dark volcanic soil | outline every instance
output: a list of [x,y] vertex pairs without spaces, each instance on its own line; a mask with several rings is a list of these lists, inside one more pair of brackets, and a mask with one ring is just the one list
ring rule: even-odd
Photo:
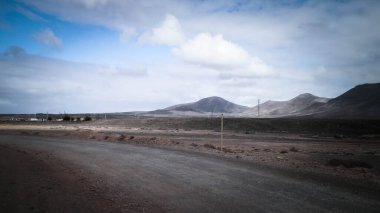
[[[130,118],[123,119],[98,120],[90,122],[76,123],[49,122],[45,123],[23,122],[1,122],[0,127],[0,137],[21,136],[32,139],[23,141],[24,145],[33,144],[34,138],[50,140],[62,140],[64,144],[71,144],[78,140],[87,142],[76,149],[80,156],[82,152],[88,155],[87,159],[92,167],[92,143],[96,146],[117,146],[127,153],[134,154],[127,150],[134,144],[148,148],[165,148],[165,155],[176,153],[179,160],[190,153],[197,153],[196,156],[210,156],[207,158],[239,161],[238,166],[245,164],[262,168],[268,168],[314,179],[323,185],[328,180],[360,195],[365,191],[377,194],[380,192],[380,146],[379,121],[307,120],[283,119],[225,119],[224,146],[220,151],[220,132],[218,126],[219,119],[191,118],[178,119],[168,118]],[[15,145],[0,144],[0,182],[1,198],[0,212],[73,212],[101,212],[142,211],[153,212],[168,211],[161,203],[157,204],[151,198],[148,202],[139,195],[127,187],[117,191],[118,185],[108,186],[109,181],[104,179],[100,175],[62,158],[58,158],[59,151],[54,154],[52,152],[24,149]],[[165,176],[173,171],[164,167],[154,168],[156,174],[146,170],[143,175],[154,175],[150,178]],[[125,165],[120,160],[126,156],[113,149],[112,153],[105,151],[114,159],[111,163]],[[205,170],[197,165],[188,164],[188,168],[191,173]],[[134,157],[126,157],[128,161],[145,160],[138,152]],[[110,175],[117,175],[119,171],[105,166],[100,161],[105,170],[110,169]],[[166,156],[149,157],[151,164],[157,158],[165,161]],[[170,187],[172,176],[168,176],[168,187]],[[161,192],[166,193],[164,188],[154,188]],[[138,178],[134,175],[128,173],[126,177]],[[186,173],[175,174],[186,178]],[[164,173],[157,169],[166,169]],[[204,164],[203,160],[196,163]],[[214,167],[208,167],[214,172]],[[206,192],[211,188],[205,187]],[[111,154],[118,153],[118,157]],[[150,184],[146,181],[143,185]]]
[[[137,202],[133,195],[126,195],[129,191],[123,191],[123,196],[117,196],[104,184],[104,180],[88,171],[60,158],[59,158],[48,152],[30,150],[14,145],[6,145],[0,144],[0,212],[141,212],[146,208],[141,201],[139,205],[135,205]],[[160,212],[160,208],[155,208],[156,212]]]
[[212,129],[217,129],[219,119],[197,118],[126,118],[124,119],[113,119],[79,123],[75,122],[71,123],[53,122],[44,123],[26,122],[8,122],[0,125],[0,132],[4,134],[29,135],[54,138],[83,139],[90,140],[164,147],[173,149],[188,150],[247,161],[272,167],[319,175],[332,176],[345,182],[360,183],[371,188],[380,188],[380,135],[375,131],[380,128],[379,121],[341,120],[260,119],[225,119],[224,146],[220,152],[220,131]]
[[377,189],[364,189],[359,186],[347,184],[337,184],[334,179],[318,177],[268,168],[235,159],[230,159],[202,153],[107,142],[90,140],[56,139],[37,136],[0,135],[0,168],[1,212],[377,212],[380,207]]

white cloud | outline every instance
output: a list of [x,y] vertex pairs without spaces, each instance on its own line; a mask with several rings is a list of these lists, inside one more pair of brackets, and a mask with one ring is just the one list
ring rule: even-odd
[[139,39],[140,42],[147,42],[157,44],[164,44],[174,46],[174,45],[178,45],[184,42],[185,38],[185,37],[182,32],[181,26],[177,18],[171,14],[167,14],[164,21],[163,22],[159,27],[155,28],[152,30],[143,34]]
[[110,77],[135,77],[146,77],[148,74],[147,68],[144,66],[128,67],[112,66],[102,65],[104,66],[100,66],[100,68],[98,72],[96,73],[99,74],[104,75]]
[[136,32],[127,29],[135,29],[138,31],[149,28],[149,29],[166,14],[172,13],[181,14],[187,11],[192,2],[180,2],[169,0],[154,1],[148,0],[141,0],[137,1],[133,0],[70,0],[60,1],[36,0],[27,2],[25,3],[45,13],[57,16],[59,19],[75,23],[95,25],[105,27],[120,33],[120,39],[122,42],[129,41],[131,37]]
[[183,60],[187,62],[224,71],[222,72],[225,77],[232,75],[244,77],[257,76],[266,76],[271,74],[271,68],[264,61],[257,57],[251,56],[247,51],[237,44],[224,39],[222,35],[220,34],[213,36],[208,33],[200,33],[177,48],[173,50],[174,54]]
[[135,28],[131,27],[123,26],[125,27],[120,27],[119,29],[120,33],[120,37],[119,35],[120,40],[124,42],[128,42],[131,37],[135,32],[136,31]]
[[[128,77],[122,78],[119,71],[105,75],[86,73],[86,78],[91,78],[85,84],[78,78],[69,81],[78,81],[78,85],[85,85],[95,91],[100,102],[102,98],[110,102],[124,98],[128,99],[126,104],[114,103],[115,110],[140,109],[145,106],[151,109],[159,108],[156,103],[162,103],[162,107],[176,103],[186,102],[211,95],[220,95],[230,100],[251,100],[253,105],[257,96],[263,99],[285,100],[293,97],[301,92],[308,92],[330,97],[356,84],[379,80],[379,49],[380,28],[378,24],[380,1],[292,1],[285,4],[278,1],[247,1],[240,3],[229,1],[206,1],[200,2],[164,0],[160,1],[142,0],[67,0],[63,1],[36,0],[24,2],[33,11],[51,15],[58,19],[82,25],[101,26],[118,32],[121,41],[135,42],[135,36],[147,29],[153,29],[145,34],[145,42],[173,45],[173,54],[182,60],[178,61],[171,59],[166,48],[158,48],[147,45],[135,45],[135,50],[126,45],[120,45],[116,48],[102,51],[94,51],[98,58],[108,54],[100,63],[110,63],[114,70],[118,63],[124,63],[125,54],[134,55],[138,63],[147,64],[148,76],[130,79],[134,72],[130,71]],[[272,70],[282,70],[268,78],[250,78]],[[173,42],[173,35],[180,33],[192,39],[181,42]],[[170,70],[160,65],[162,57],[166,63],[173,63]],[[34,71],[45,69],[50,72],[44,63],[38,62],[43,68],[37,67]],[[19,55],[16,49],[9,52],[8,57]],[[173,14],[172,20],[163,18],[168,13]],[[0,28],[6,26],[5,20],[0,20]],[[145,71],[135,68],[137,76]],[[316,69],[322,65],[326,67],[326,71]],[[159,49],[163,52],[152,53],[152,49]],[[102,88],[104,82],[108,82],[109,87]],[[88,101],[93,106],[97,106],[96,102]],[[10,69],[1,68],[2,73]],[[155,62],[150,59],[159,56]],[[40,85],[41,80],[37,79],[36,84]],[[51,88],[56,88],[56,80]],[[40,90],[46,93],[46,87]],[[142,105],[132,105],[138,102]]]
[[199,65],[221,71],[221,77],[228,78],[232,76],[244,77],[263,76],[269,76],[272,72],[272,68],[267,65],[264,61],[257,57],[252,56],[243,48],[237,44],[224,39],[222,34],[218,34],[214,36],[209,33],[200,33],[190,40],[185,41],[185,37],[182,32],[181,25],[177,18],[172,15],[168,14],[162,24],[158,27],[143,34],[139,39],[140,42],[146,42],[158,44],[165,44],[170,46],[174,46],[173,53],[184,61],[190,63]]
[[213,67],[232,68],[244,64],[248,64],[249,59],[249,55],[244,49],[237,45],[224,39],[222,35],[213,36],[208,33],[200,33],[182,45],[178,48],[174,50],[175,54],[184,60],[188,62],[205,65],[206,66]]
[[47,28],[33,35],[33,38],[37,41],[42,43],[48,46],[55,48],[60,48],[62,44],[61,39],[57,37],[51,29]]
[[46,21],[45,19],[31,11],[25,8],[20,6],[16,6],[15,10],[19,13],[32,20],[39,21]]
[[106,4],[109,1],[107,0],[80,0],[82,1],[78,1],[80,2],[86,6],[86,7],[91,8],[98,6],[102,6]]
[[10,101],[6,99],[0,99],[0,106],[13,107],[18,105],[14,103],[13,103]]
[[[105,65],[89,63],[81,63],[44,57],[24,53],[18,57],[17,55],[10,57],[4,52],[0,57],[0,103],[0,113],[7,113],[25,112],[29,113],[44,112],[48,111],[52,113],[67,112],[115,112],[139,110],[152,110],[166,107],[178,103],[191,101],[208,96],[215,95],[217,77],[211,77],[205,78],[201,71],[197,72],[200,68],[190,65],[179,65],[167,64],[167,66],[160,64],[147,65],[143,64],[115,65]],[[178,69],[185,70],[186,77],[178,73]],[[187,93],[191,89],[193,93]],[[155,70],[149,73],[148,70]]]

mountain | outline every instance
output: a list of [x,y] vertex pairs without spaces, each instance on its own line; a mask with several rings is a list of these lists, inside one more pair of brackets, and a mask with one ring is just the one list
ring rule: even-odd
[[[365,84],[356,86],[338,97],[331,99],[315,96],[308,93],[302,94],[288,101],[268,101],[260,104],[260,117],[266,117],[270,118],[277,117],[292,117],[315,118],[354,119],[380,119],[380,83],[375,84]],[[141,113],[143,115],[154,116],[199,117],[206,116],[212,113],[225,113],[230,116],[247,117],[257,117],[258,106],[251,108],[235,104],[219,97],[207,97],[196,102],[176,105],[163,109]]]
[[184,104],[175,105],[164,109],[164,110],[171,111],[185,111],[203,113],[241,113],[249,109],[249,107],[238,105],[228,101],[222,98],[213,96],[215,97],[212,97],[204,98],[196,102]]
[[[282,117],[296,115],[301,111],[311,106],[316,105],[320,105],[325,103],[330,99],[311,95],[313,94],[305,93],[287,101],[268,101],[263,103],[259,105],[260,113],[260,117]],[[258,110],[258,106],[254,106],[244,113],[249,116],[257,116]]]
[[335,98],[330,100],[326,103],[321,105],[313,105],[306,108],[298,113],[301,115],[306,115],[317,118],[343,118],[352,119],[356,118],[359,119],[380,119],[380,82],[375,84],[367,84],[359,85],[353,88],[341,95]]

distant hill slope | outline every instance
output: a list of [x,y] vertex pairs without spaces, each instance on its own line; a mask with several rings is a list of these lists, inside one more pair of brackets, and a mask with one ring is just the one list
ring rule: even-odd
[[176,105],[166,108],[163,110],[174,111],[187,111],[205,113],[203,112],[212,113],[241,113],[249,109],[249,107],[238,105],[228,101],[222,98],[213,96],[215,97],[210,97],[202,99],[196,102],[184,104]]
[[[281,117],[295,115],[304,109],[316,104],[322,104],[326,103],[329,99],[328,98],[318,97],[308,93],[304,93],[288,101],[268,101],[260,104],[260,117]],[[257,116],[258,110],[258,106],[254,106],[244,113],[249,116]]]
[[361,119],[380,119],[380,83],[375,84],[367,84],[359,85],[353,88],[341,95],[333,99],[329,100],[326,104],[318,105],[314,105],[304,109],[300,113],[300,115],[308,115],[312,117],[321,118],[346,118],[350,119],[354,118]]
[[[287,117],[320,118],[356,119],[380,119],[380,83],[374,84],[365,84],[356,86],[338,97],[331,99],[315,96],[308,93],[302,94],[288,101],[268,101],[260,105],[260,117],[264,118]],[[226,113],[226,116],[239,117],[257,117],[257,106],[251,108],[235,104],[219,97],[207,97],[196,102],[176,105],[164,109],[141,113],[150,116],[198,117],[207,116],[211,113]]]

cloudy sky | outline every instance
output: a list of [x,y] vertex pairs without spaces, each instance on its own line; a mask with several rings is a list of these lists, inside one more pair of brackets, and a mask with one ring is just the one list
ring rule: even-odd
[[0,0],[0,113],[74,112],[113,112],[157,109],[184,102],[192,102],[208,96],[219,96],[241,105],[255,106],[258,98],[262,100],[288,100],[301,93],[308,92],[318,96],[334,97],[358,84],[380,82],[380,1],[322,1],[292,1],[241,1],[221,0],[217,1],[125,0],[36,0],[14,1]]

